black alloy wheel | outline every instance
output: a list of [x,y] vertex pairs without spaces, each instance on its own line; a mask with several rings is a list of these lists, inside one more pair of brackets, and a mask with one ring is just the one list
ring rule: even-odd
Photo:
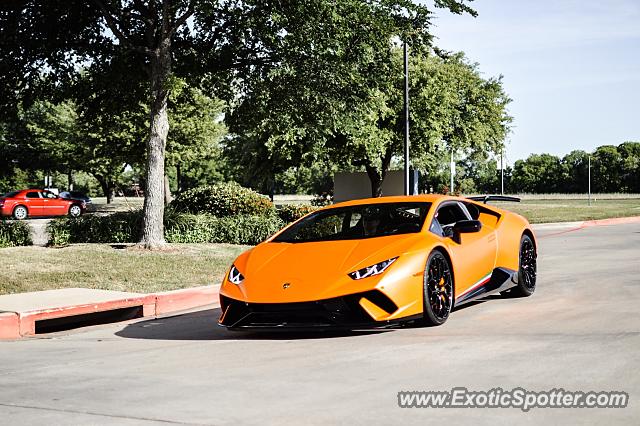
[[427,325],[435,326],[443,324],[447,319],[452,309],[454,288],[453,278],[450,265],[445,256],[439,251],[435,250],[429,256],[426,264],[424,276],[424,320]]

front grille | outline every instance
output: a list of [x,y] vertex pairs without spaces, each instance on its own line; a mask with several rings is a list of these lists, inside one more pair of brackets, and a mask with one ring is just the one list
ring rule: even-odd
[[375,322],[362,308],[358,303],[363,296],[390,314],[397,310],[395,303],[382,293],[376,290],[335,298],[309,302],[283,303],[248,303],[221,296],[221,306],[223,314],[221,324],[231,328],[244,327],[266,328],[271,327],[305,327],[344,326],[370,324]]

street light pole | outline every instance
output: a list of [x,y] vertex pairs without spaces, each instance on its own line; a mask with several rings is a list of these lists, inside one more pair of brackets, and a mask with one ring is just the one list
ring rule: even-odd
[[452,147],[451,152],[450,175],[450,194],[453,195],[454,191],[454,179],[455,171],[454,154],[454,150]]
[[501,195],[504,195],[504,175],[503,156],[503,148],[501,151],[500,161],[501,173]]
[[408,52],[407,43],[405,39],[403,48],[404,54],[404,119],[405,123],[404,148],[404,191],[405,195],[410,195],[410,186],[409,171],[410,167],[409,148],[409,81],[408,77],[409,73],[408,62]]
[[589,156],[588,159],[588,205],[591,206],[591,156]]

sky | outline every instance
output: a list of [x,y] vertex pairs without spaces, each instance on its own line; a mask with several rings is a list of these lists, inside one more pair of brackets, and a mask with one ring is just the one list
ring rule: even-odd
[[479,13],[477,17],[455,15],[442,9],[436,9],[432,32],[437,38],[434,44],[449,51],[464,51],[471,62],[477,62],[484,77],[503,75],[503,86],[512,100],[508,110],[514,118],[512,131],[508,139],[506,155],[509,164],[532,153],[549,153],[561,156],[575,149],[592,151],[598,146],[607,144],[616,145],[629,140],[640,141],[640,0],[556,0],[476,0],[469,4]]

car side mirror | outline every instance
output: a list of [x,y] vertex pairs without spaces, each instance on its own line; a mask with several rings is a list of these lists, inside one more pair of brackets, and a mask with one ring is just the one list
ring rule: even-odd
[[479,232],[482,228],[482,223],[478,220],[462,220],[455,223],[453,227],[454,234],[471,233]]

